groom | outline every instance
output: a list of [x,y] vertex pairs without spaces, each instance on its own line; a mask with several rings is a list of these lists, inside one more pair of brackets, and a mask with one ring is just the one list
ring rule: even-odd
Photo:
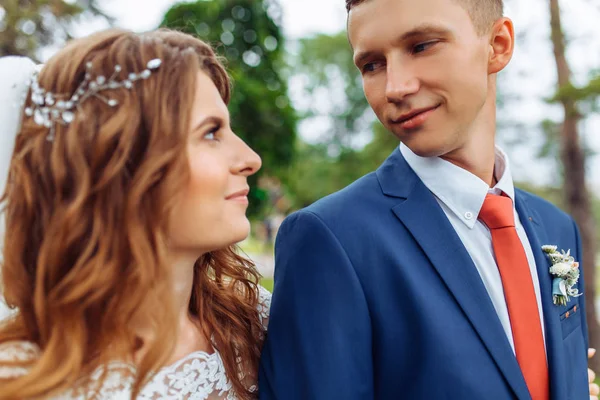
[[[346,0],[348,11],[348,34],[357,67],[362,73],[366,98],[382,123],[403,142],[378,170],[344,189],[285,219],[277,239],[275,283],[269,328],[261,362],[259,383],[261,399],[349,399],[493,399],[576,400],[589,398],[586,369],[588,340],[585,313],[585,296],[571,297],[565,306],[554,304],[550,258],[542,251],[542,245],[554,245],[581,260],[580,238],[574,221],[548,202],[513,187],[509,159],[495,144],[496,108],[496,74],[505,68],[513,54],[514,34],[512,21],[503,17],[502,0]],[[584,288],[582,275],[571,290]]]

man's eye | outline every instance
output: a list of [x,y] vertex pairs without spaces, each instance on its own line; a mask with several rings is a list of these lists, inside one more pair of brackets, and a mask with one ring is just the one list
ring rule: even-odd
[[419,43],[413,47],[412,52],[414,54],[421,53],[425,51],[437,43],[437,41],[431,41],[429,42]]
[[372,62],[365,64],[362,68],[362,72],[365,73],[372,72],[374,71],[381,66],[381,63],[379,62]]

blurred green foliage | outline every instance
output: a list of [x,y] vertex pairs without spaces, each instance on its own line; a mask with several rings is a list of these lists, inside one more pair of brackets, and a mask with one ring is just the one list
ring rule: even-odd
[[37,59],[37,52],[45,46],[54,45],[65,41],[71,37],[70,30],[71,23],[86,17],[101,17],[112,23],[112,19],[99,8],[100,0],[38,0],[34,1],[12,0],[1,0],[0,5],[0,56],[13,55],[19,55]]
[[325,143],[319,144],[300,143],[298,147],[298,155],[295,161],[289,169],[286,181],[293,208],[299,208],[304,207],[325,196],[343,188],[364,175],[375,170],[391,153],[399,144],[398,139],[384,128],[379,122],[373,124],[373,140],[361,150],[356,150],[349,148],[343,148],[339,154],[331,155],[329,145]]
[[[304,112],[303,118],[309,118],[320,116],[324,116],[332,120],[332,128],[325,140],[332,141],[344,146],[349,138],[361,130],[357,123],[363,118],[366,112],[370,112],[369,106],[364,95],[361,76],[353,61],[353,54],[345,31],[333,35],[319,34],[299,40],[299,53],[294,62],[294,73],[305,78],[306,83],[304,95],[312,99],[310,108]],[[330,107],[324,110],[321,104],[326,104]]]
[[274,282],[275,281],[271,278],[263,278],[262,280],[261,278],[260,285],[262,286],[270,292],[273,292]]
[[600,97],[600,73],[596,73],[586,85],[580,87],[570,84],[559,89],[549,101],[553,103],[558,103],[566,99],[570,99],[582,102],[588,102],[592,104],[594,110],[597,110],[597,102]]

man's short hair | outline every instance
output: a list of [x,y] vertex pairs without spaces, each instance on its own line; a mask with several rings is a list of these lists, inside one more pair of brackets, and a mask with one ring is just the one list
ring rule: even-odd
[[[459,3],[464,7],[465,7],[471,18],[478,34],[482,35],[488,32],[494,23],[503,16],[504,8],[504,0],[452,0]],[[354,7],[368,0],[346,0],[346,7],[348,12]]]

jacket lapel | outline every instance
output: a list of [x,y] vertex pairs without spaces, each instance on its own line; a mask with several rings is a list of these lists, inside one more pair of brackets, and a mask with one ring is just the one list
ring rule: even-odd
[[518,364],[485,287],[471,258],[454,229],[434,197],[413,171],[397,149],[376,173],[385,195],[402,199],[392,210],[401,223],[409,230],[430,261],[472,325],[518,398],[523,399],[531,399]]
[[551,244],[547,242],[548,239],[541,219],[536,211],[528,205],[524,195],[516,190],[515,205],[522,224],[525,230],[534,255],[540,286],[540,292],[544,317],[546,348],[550,378],[551,399],[558,400],[567,398],[567,389],[564,383],[565,372],[564,367],[566,361],[562,350],[562,329],[560,323],[560,317],[552,300],[552,278],[549,272],[550,264],[548,259],[541,249],[542,245]]

